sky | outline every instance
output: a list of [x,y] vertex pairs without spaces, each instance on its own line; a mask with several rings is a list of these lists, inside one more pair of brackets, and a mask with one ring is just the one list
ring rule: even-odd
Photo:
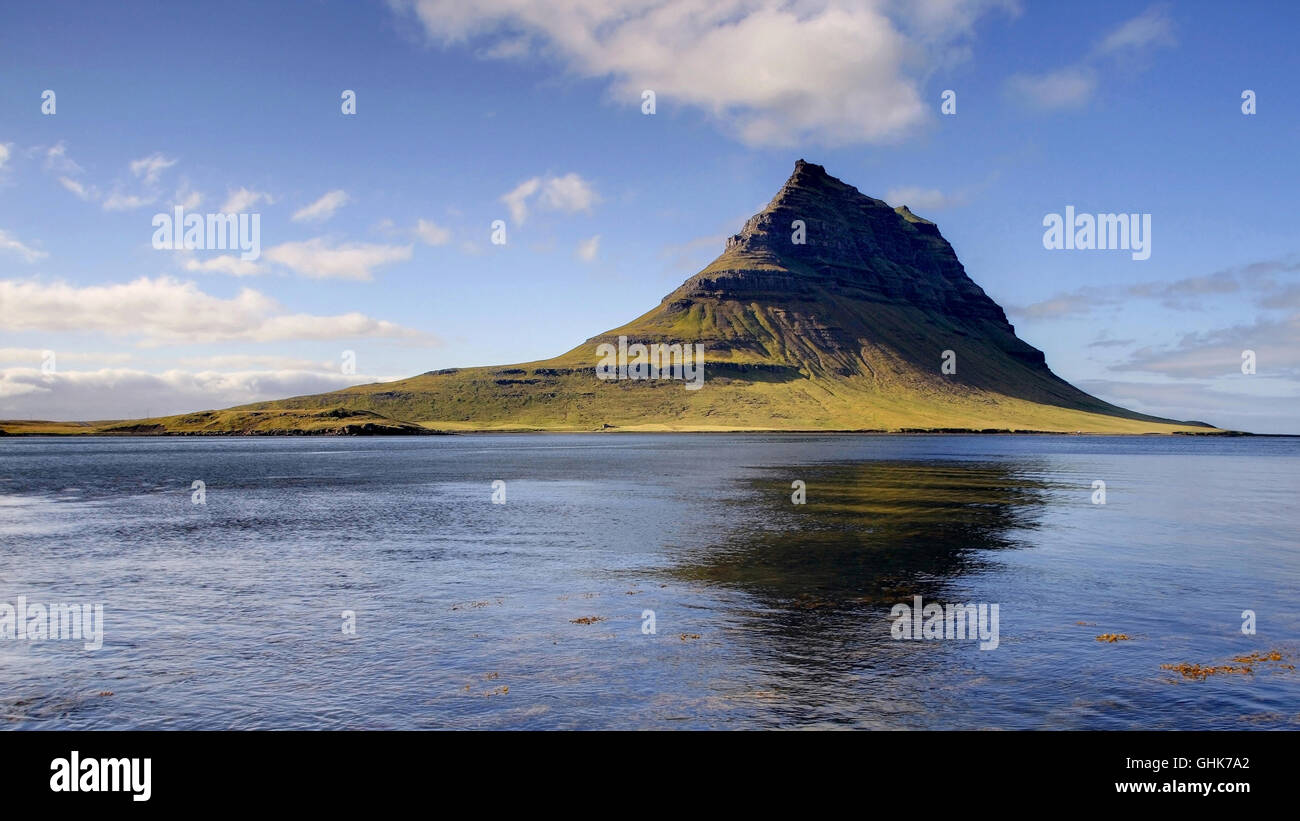
[[[935,221],[972,276],[1061,377],[1105,399],[1140,411],[1256,432],[1300,433],[1300,234],[1295,230],[1300,146],[1300,8],[1289,2],[1063,3],[998,0],[602,0],[506,0],[394,2],[46,3],[7,3],[0,13],[0,419],[98,419],[158,416],[340,388],[446,368],[526,362],[556,355],[642,314],[711,260],[805,158],[866,193]],[[1151,252],[1044,248],[1046,216],[1075,212],[1149,214]],[[232,250],[155,248],[156,217],[181,213],[246,215],[261,227],[256,259]]]

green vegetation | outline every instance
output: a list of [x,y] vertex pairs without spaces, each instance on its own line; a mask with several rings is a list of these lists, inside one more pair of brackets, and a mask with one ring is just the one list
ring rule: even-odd
[[[331,393],[246,406],[247,410],[310,409],[324,405],[365,409],[449,431],[924,431],[1136,433],[1215,432],[1205,424],[1158,419],[1112,406],[1073,388],[1044,367],[1018,361],[954,324],[945,327],[908,306],[841,303],[805,315],[768,305],[719,300],[671,313],[663,307],[553,359],[507,366],[444,370],[393,382],[358,386]],[[706,347],[705,386],[689,392],[680,380],[602,381],[595,377],[596,345],[622,334],[640,342],[702,340]],[[821,329],[833,322],[869,327],[860,353],[828,351],[816,342]],[[958,350],[958,374],[946,378],[939,374],[939,351]],[[923,357],[932,360],[928,371],[918,363]]]
[[0,423],[0,432],[13,435],[88,434],[115,435],[352,435],[415,435],[437,433],[428,427],[401,421],[370,411],[336,407],[316,410],[237,410],[209,411],[143,420],[63,423],[58,422],[22,421]]

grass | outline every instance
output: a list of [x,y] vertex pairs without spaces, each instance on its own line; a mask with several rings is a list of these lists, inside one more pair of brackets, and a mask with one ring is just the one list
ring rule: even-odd
[[362,435],[429,434],[437,432],[425,426],[400,421],[375,412],[339,407],[320,409],[236,410],[210,411],[140,420],[77,423],[28,421],[0,422],[0,431],[13,435],[161,435]]

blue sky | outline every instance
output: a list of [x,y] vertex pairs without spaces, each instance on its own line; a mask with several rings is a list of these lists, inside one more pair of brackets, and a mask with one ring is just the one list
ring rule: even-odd
[[[446,367],[512,363],[553,356],[642,313],[722,251],[723,240],[769,200],[802,156],[867,193],[936,221],[971,274],[1061,376],[1105,398],[1140,410],[1261,432],[1300,432],[1300,251],[1294,226],[1300,178],[1300,61],[1293,43],[1300,13],[1291,3],[1220,3],[836,2],[487,0],[477,3],[423,3],[9,4],[0,32],[0,417],[73,419],[159,415],[324,390]],[[180,204],[199,214],[240,210],[261,215],[261,257],[242,266],[226,252],[155,250],[152,219]],[[1151,214],[1152,252],[1045,250],[1043,218],[1070,205],[1082,212]],[[1241,351],[1256,351],[1257,373],[1241,374]],[[506,221],[507,244],[491,243],[492,221]],[[356,114],[341,113],[342,90],[356,91]],[[945,89],[956,91],[956,115],[939,111]],[[642,89],[656,91],[656,113],[642,114]],[[1242,114],[1242,90],[1255,91],[1257,114]],[[55,113],[42,114],[43,90],[55,91]],[[356,373],[342,373],[344,351],[354,352]]]

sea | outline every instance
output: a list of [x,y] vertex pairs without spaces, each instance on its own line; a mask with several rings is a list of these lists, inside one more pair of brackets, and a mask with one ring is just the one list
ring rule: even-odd
[[0,727],[10,729],[1300,729],[1300,439],[1280,437],[600,433],[393,437],[6,437],[0,440]]

